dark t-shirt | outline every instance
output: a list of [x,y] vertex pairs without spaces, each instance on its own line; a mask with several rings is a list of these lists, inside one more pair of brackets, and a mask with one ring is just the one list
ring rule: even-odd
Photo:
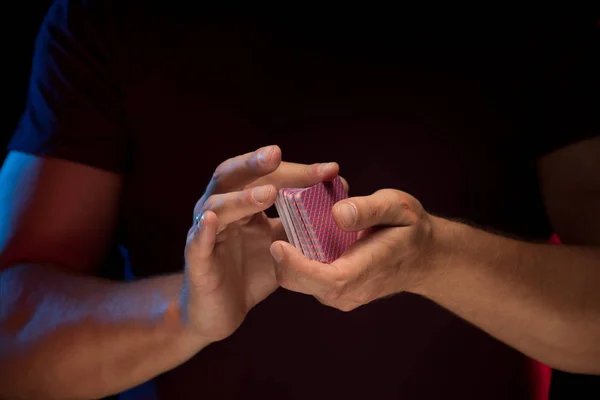
[[[223,160],[267,144],[279,143],[287,160],[298,162],[337,161],[352,187],[350,195],[366,195],[386,186],[414,194],[430,212],[532,240],[546,240],[552,233],[542,202],[535,171],[536,158],[598,132],[597,30],[594,19],[554,24],[539,16],[476,18],[444,14],[442,18],[407,11],[309,8],[283,9],[222,9],[211,4],[177,1],[62,1],[52,6],[38,37],[27,107],[9,149],[61,158],[124,174],[125,180],[115,250],[100,273],[106,277],[123,280],[125,263],[138,279],[182,269],[182,252],[193,208],[216,166]],[[527,358],[428,300],[404,293],[345,313],[324,306],[308,296],[281,289],[257,306],[234,335],[205,349],[187,363],[154,379],[159,398],[362,399],[526,399],[532,394]]]

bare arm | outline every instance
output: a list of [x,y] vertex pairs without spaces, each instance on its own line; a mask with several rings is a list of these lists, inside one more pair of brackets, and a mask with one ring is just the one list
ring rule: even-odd
[[600,249],[590,246],[562,246],[526,243],[498,236],[454,222],[440,221],[438,226],[446,232],[439,237],[447,244],[448,257],[437,272],[436,277],[414,291],[433,300],[502,341],[530,356],[558,369],[582,373],[600,373]]
[[522,352],[553,367],[574,372],[600,374],[600,174],[600,139],[594,139],[555,152],[540,161],[540,177],[549,215],[556,231],[566,245],[562,246],[526,243],[494,235],[457,223],[440,220],[435,222],[442,233],[440,237],[448,257],[437,277],[418,291]]
[[359,231],[373,227],[378,229],[365,231],[363,236],[337,260],[327,265],[308,259],[289,243],[275,242],[271,248],[280,285],[290,290],[314,295],[323,303],[347,312],[376,299],[404,291],[414,292],[429,298],[509,345],[536,359],[563,370],[585,373],[600,373],[600,175],[600,138],[560,150],[540,162],[541,182],[549,213],[558,233],[569,245],[562,246],[528,243],[496,235],[462,224],[429,215],[414,197],[398,190],[384,189],[364,197],[354,197],[334,205],[333,214],[340,228],[349,231]]
[[206,345],[208,341],[195,335],[180,322],[178,297],[181,291],[182,276],[178,275],[154,278],[132,283],[115,283],[65,270],[65,268],[39,264],[13,266],[1,275],[5,289],[0,341],[0,395],[12,396],[17,395],[26,398],[98,398],[130,388],[182,363]]
[[0,398],[97,398],[134,386],[181,363],[208,344],[185,329],[179,317],[179,301],[182,279],[181,275],[162,277],[131,283],[117,283],[89,276],[95,271],[113,232],[121,181],[118,175],[62,160],[44,159],[18,153],[10,153],[0,175]]
[[[1,228],[0,279],[2,298],[0,310],[0,397],[19,398],[98,398],[132,387],[180,364],[210,343],[227,337],[239,327],[248,311],[277,288],[268,245],[283,233],[280,222],[270,220],[262,213],[274,203],[277,190],[272,181],[284,187],[304,187],[335,178],[339,170],[337,164],[316,164],[311,166],[281,162],[281,150],[276,146],[269,146],[226,160],[219,166],[195,210],[204,216],[189,231],[186,245],[181,248],[186,260],[185,274],[153,278],[133,283],[112,282],[85,275],[94,272],[112,234],[121,182],[117,175],[73,163],[12,153],[0,174],[0,214]],[[217,231],[224,232],[217,241]]]

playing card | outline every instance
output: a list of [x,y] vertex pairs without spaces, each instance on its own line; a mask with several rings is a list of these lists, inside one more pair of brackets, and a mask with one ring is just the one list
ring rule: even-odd
[[340,257],[347,247],[357,239],[358,232],[346,232],[337,227],[331,212],[334,204],[343,199],[348,197],[341,180],[338,176],[334,181],[321,183],[306,189],[284,188],[279,191],[275,204],[290,243],[301,250],[306,257],[322,262],[329,263]]
[[304,228],[296,202],[295,194],[301,189],[282,189],[276,201],[276,206],[280,215],[286,233],[291,244],[300,249],[301,249],[304,254],[312,258],[314,251],[309,239],[307,230]]

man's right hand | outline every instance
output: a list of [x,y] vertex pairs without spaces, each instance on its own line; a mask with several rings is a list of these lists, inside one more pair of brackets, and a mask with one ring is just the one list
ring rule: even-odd
[[280,149],[276,146],[269,146],[225,161],[216,169],[206,191],[194,209],[194,223],[188,234],[185,252],[186,266],[182,300],[182,310],[186,322],[193,332],[210,341],[221,340],[233,333],[240,325],[251,308],[271,294],[278,286],[269,249],[273,241],[286,238],[279,219],[268,219],[264,211],[274,204],[278,189],[285,187],[306,187],[336,178],[340,167],[335,163],[306,165],[282,162]]

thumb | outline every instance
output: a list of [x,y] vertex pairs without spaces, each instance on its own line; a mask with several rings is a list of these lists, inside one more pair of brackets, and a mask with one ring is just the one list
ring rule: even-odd
[[345,231],[358,231],[377,226],[409,226],[415,224],[423,213],[423,209],[419,202],[412,196],[404,192],[392,189],[382,189],[369,196],[355,197],[343,200],[335,204],[332,211],[334,219],[339,228]]

